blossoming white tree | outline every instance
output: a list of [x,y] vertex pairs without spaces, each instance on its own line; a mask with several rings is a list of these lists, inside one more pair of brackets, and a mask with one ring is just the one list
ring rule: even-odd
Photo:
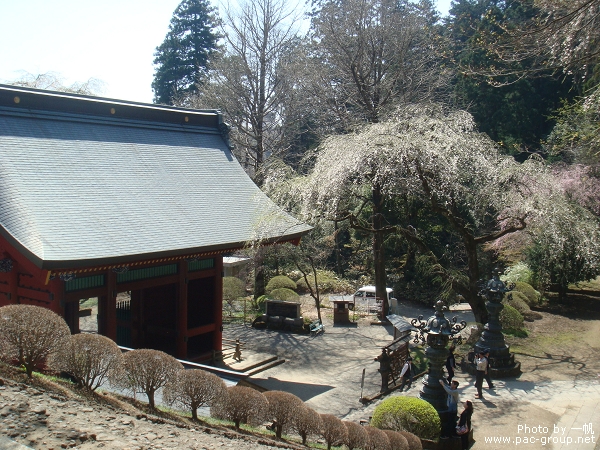
[[[481,277],[478,250],[482,246],[525,227],[529,219],[538,209],[545,190],[533,188],[544,181],[545,166],[542,162],[532,159],[523,164],[516,163],[513,158],[501,155],[492,140],[477,131],[472,117],[464,111],[448,112],[439,104],[410,105],[398,110],[392,119],[380,123],[370,124],[355,133],[330,137],[322,145],[312,173],[305,180],[303,193],[305,217],[326,214],[333,220],[348,220],[353,228],[372,232],[382,243],[386,234],[398,233],[431,258],[435,272],[447,281],[451,288],[470,303],[477,321],[486,322],[487,314],[483,301],[477,295],[477,283]],[[379,223],[372,217],[365,218],[363,211],[375,202],[382,211],[391,204],[390,199],[406,195],[418,201],[433,214],[439,216],[458,237],[457,242],[465,262],[461,271],[443,264],[439,254],[435,254],[427,240],[412,223],[394,224]],[[385,256],[381,251],[373,253],[377,288],[385,287]],[[384,311],[388,310],[387,300],[384,295]]]

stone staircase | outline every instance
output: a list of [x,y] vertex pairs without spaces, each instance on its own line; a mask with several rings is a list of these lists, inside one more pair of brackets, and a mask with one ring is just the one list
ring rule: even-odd
[[233,351],[223,352],[223,364],[227,366],[230,369],[244,374],[248,376],[252,376],[278,365],[285,363],[285,359],[280,358],[275,355],[260,353],[254,353],[242,351],[242,360],[240,361],[233,360]]

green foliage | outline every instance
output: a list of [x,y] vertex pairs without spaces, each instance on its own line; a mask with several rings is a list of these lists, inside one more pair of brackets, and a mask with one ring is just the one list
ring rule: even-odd
[[296,290],[296,284],[293,280],[288,277],[284,275],[279,275],[270,279],[265,289],[266,293],[269,294],[276,289],[280,289],[285,288],[294,291]]
[[591,94],[572,103],[563,105],[558,111],[556,119],[556,124],[549,137],[547,144],[547,149],[554,158],[559,158],[567,162],[574,162],[590,164],[598,164],[600,152],[600,90],[597,86]]
[[272,291],[269,297],[273,299],[286,301],[295,302],[299,301],[299,295],[295,292],[290,289],[284,288],[279,288]]
[[520,292],[516,291],[505,294],[503,301],[504,306],[509,305],[516,309],[519,313],[524,314],[530,311],[530,308],[527,302],[527,297]]
[[[330,293],[341,294],[350,294],[354,292],[354,287],[352,283],[347,280],[338,277],[331,271],[319,269],[317,272],[317,282],[320,294],[326,294]],[[296,284],[298,292],[303,293],[308,293],[309,291],[305,280],[302,277]],[[314,290],[314,280],[309,276],[309,280]]]
[[524,319],[522,314],[518,312],[515,308],[509,305],[504,305],[504,307],[500,313],[500,321],[503,328],[503,331],[509,333],[513,330],[522,330],[524,326]]
[[571,202],[566,204],[562,207],[556,206],[550,215],[545,218],[544,226],[535,234],[533,245],[527,249],[528,262],[535,273],[539,285],[554,284],[558,286],[559,298],[564,299],[569,284],[593,279],[600,274],[600,229],[598,225],[598,218],[584,208]]
[[[488,78],[475,72],[499,71],[506,70],[510,72],[529,69],[532,61],[528,60],[513,63],[509,66],[497,54],[496,42],[516,27],[521,26],[540,13],[531,2],[506,2],[498,0],[460,0],[452,3],[446,28],[452,41],[455,62],[460,66],[454,81],[454,91],[459,108],[468,108],[473,115],[481,131],[486,133],[494,140],[498,142],[506,153],[516,154],[526,149],[540,150],[540,142],[548,135],[554,124],[551,114],[560,105],[561,99],[571,97],[572,79],[562,80],[551,76],[530,78],[526,77],[518,79],[508,76]],[[473,73],[469,71],[466,67],[474,68]]]
[[440,437],[441,425],[440,418],[434,407],[426,401],[418,398],[400,396],[396,396],[387,399],[380,403],[374,410],[371,422],[371,426],[381,429],[389,429],[395,431],[408,431],[423,439],[436,439]]
[[216,14],[216,9],[210,5],[209,0],[183,0],[175,10],[169,26],[169,31],[164,41],[156,50],[154,64],[156,68],[152,85],[155,103],[172,104],[182,101],[184,97],[197,92],[199,83],[207,75],[209,62],[218,49],[219,34],[215,30],[220,22]]
[[236,277],[223,277],[223,298],[227,301],[231,300],[235,300],[242,297],[246,295],[244,282],[240,279]]
[[518,281],[515,285],[514,291],[521,293],[526,297],[526,301],[529,306],[535,306],[539,303],[540,295],[529,283]]
[[262,295],[255,300],[254,305],[255,309],[259,311],[265,312],[265,302],[271,297],[267,295]]

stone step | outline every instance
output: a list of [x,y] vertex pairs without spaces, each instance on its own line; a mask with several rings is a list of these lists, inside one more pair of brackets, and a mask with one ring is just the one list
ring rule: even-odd
[[271,368],[281,364],[285,363],[285,359],[280,359],[276,357],[276,359],[269,362],[263,365],[260,365],[256,367],[252,370],[247,372],[248,376],[252,376]]

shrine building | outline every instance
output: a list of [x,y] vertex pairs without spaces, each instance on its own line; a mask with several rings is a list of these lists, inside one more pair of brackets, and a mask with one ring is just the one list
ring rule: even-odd
[[[181,359],[203,360],[222,347],[222,287],[223,255],[257,242],[263,245],[285,242],[297,243],[310,228],[279,209],[246,174],[233,155],[228,140],[228,129],[218,111],[196,110],[0,85],[0,305],[28,304],[46,307],[63,316],[74,334],[79,332],[79,300],[98,297],[98,331],[125,347],[161,349]],[[125,306],[117,303],[118,293],[128,293],[131,301]]]

